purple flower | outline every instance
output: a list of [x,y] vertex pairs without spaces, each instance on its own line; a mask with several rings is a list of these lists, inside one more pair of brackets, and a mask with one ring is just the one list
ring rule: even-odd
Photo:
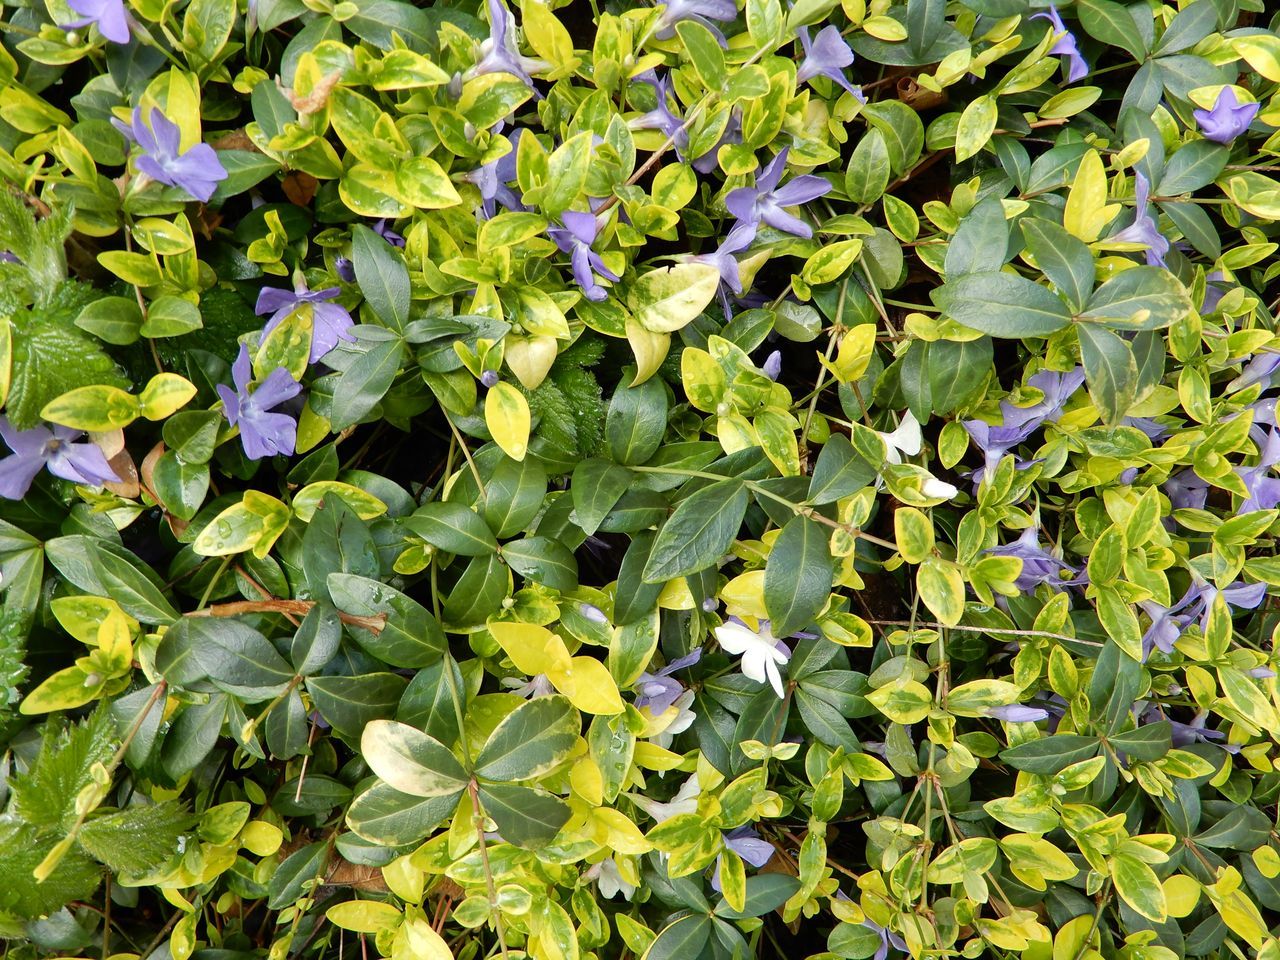
[[[975,491],[984,478],[995,471],[1004,456],[1030,435],[1038,424],[1032,420],[1017,427],[995,426],[980,420],[962,421],[962,426],[984,454],[984,466],[972,473]],[[1015,462],[1018,469],[1028,469],[1033,462],[1019,460]]]
[[1240,104],[1233,87],[1225,85],[1220,91],[1214,106],[1209,110],[1195,109],[1193,114],[1202,134],[1206,139],[1222,144],[1229,144],[1237,137],[1246,131],[1260,110],[1260,104],[1255,102]]
[[516,145],[523,132],[523,128],[515,130],[510,138],[501,137],[512,147],[506,154],[465,174],[462,178],[478,187],[481,196],[484,219],[492,218],[497,211],[496,203],[508,210],[523,211],[527,209],[521,202],[520,194],[509,186],[517,177],[517,162]]
[[1207,493],[1210,485],[1188,468],[1170,476],[1161,487],[1170,498],[1171,506],[1175,509],[1204,509],[1207,501]]
[[[768,841],[763,840],[751,826],[741,826],[723,834],[723,841],[726,848],[733,851],[747,864],[757,869],[763,867],[773,856],[775,849]],[[721,889],[720,872],[722,855],[719,855],[716,861],[712,882],[712,886],[718,893]]]
[[830,25],[820,31],[814,41],[810,41],[808,26],[799,27],[796,31],[805,55],[797,71],[796,84],[808,82],[818,76],[824,76],[838,84],[864,104],[866,99],[861,90],[848,82],[843,74],[843,70],[854,62],[854,54],[836,26]]
[[778,185],[785,167],[789,148],[784,147],[759,175],[753,188],[742,187],[731,191],[725,199],[726,208],[742,223],[749,223],[757,226],[762,222],[780,231],[806,238],[812,237],[812,229],[800,219],[785,212],[784,208],[797,206],[822,196],[831,189],[831,184],[821,177],[806,175],[794,177],[784,187]]
[[1043,395],[1042,400],[1028,407],[1016,407],[1005,400],[1001,400],[1003,426],[1011,428],[1022,427],[1031,424],[1033,429],[1046,422],[1057,422],[1070,399],[1085,381],[1085,375],[1082,367],[1077,367],[1066,374],[1050,370],[1042,370],[1027,380],[1027,385],[1038,389]]
[[1068,68],[1068,82],[1075,83],[1089,73],[1089,66],[1080,53],[1076,38],[1065,26],[1055,6],[1051,4],[1048,11],[1035,14],[1030,19],[1048,19],[1051,23],[1053,31],[1058,38],[1048,53],[1065,57]]
[[740,295],[743,291],[738,262],[733,254],[747,248],[754,238],[756,231],[755,224],[740,222],[732,229],[718,248],[711,253],[698,255],[690,258],[691,262],[703,263],[715,266],[720,273],[722,283],[734,293]]
[[5,416],[0,415],[0,436],[14,453],[0,460],[0,496],[12,500],[22,499],[41,470],[46,468],[55,476],[81,484],[98,487],[110,482],[119,482],[120,478],[112,469],[101,449],[92,442],[73,442],[83,435],[82,431],[58,425],[34,427],[26,430],[16,430]]
[[1165,256],[1170,250],[1170,241],[1160,233],[1157,221],[1150,213],[1149,204],[1150,183],[1141,172],[1135,172],[1135,218],[1132,224],[1111,236],[1110,240],[1143,244],[1147,247],[1145,256],[1147,265],[1165,267]]
[[1231,392],[1237,392],[1256,383],[1264,383],[1264,390],[1270,387],[1272,377],[1280,366],[1280,352],[1268,351],[1254,355],[1241,371],[1241,373],[1227,385],[1227,390]]
[[655,673],[643,672],[636,682],[637,696],[633,704],[638,708],[648,707],[654,716],[658,716],[674,705],[684,691],[684,686],[670,675],[695,664],[701,659],[702,649],[698,648],[690,653],[673,661]]
[[1234,472],[1240,477],[1249,492],[1249,497],[1239,506],[1238,515],[1258,510],[1268,510],[1280,505],[1280,480],[1269,476],[1270,469],[1280,462],[1280,432],[1272,430],[1267,432],[1260,451],[1259,463],[1253,466],[1234,468]]
[[334,265],[335,274],[343,281],[349,283],[355,282],[356,278],[353,264],[350,258],[340,256],[335,258]]
[[1192,570],[1192,583],[1185,595],[1173,608],[1174,612],[1183,611],[1189,619],[1201,618],[1201,629],[1207,629],[1209,618],[1216,599],[1220,594],[1230,608],[1245,610],[1256,609],[1262,602],[1266,594],[1266,583],[1251,584],[1238,582],[1220,589]]
[[632,129],[658,129],[664,133],[681,156],[688,143],[688,132],[684,126],[685,121],[670,110],[668,106],[668,98],[674,99],[669,77],[660,75],[653,69],[639,75],[634,79],[653,87],[656,100],[655,107],[629,122],[628,126]]
[[777,350],[773,350],[766,358],[761,368],[763,373],[771,380],[776,381],[781,373],[782,361],[781,351]]
[[548,228],[547,233],[561,251],[570,254],[574,277],[587,299],[594,302],[603,301],[607,296],[607,290],[596,281],[595,273],[615,283],[621,278],[607,268],[599,254],[592,249],[599,227],[596,218],[590,213],[575,211],[566,211],[561,218],[563,226]]
[[1139,430],[1154,443],[1160,441],[1171,433],[1170,429],[1151,418],[1126,416],[1122,420],[1122,424]]
[[398,248],[404,248],[406,243],[404,237],[389,227],[387,218],[382,218],[375,222],[371,230],[381,236],[390,246]]
[[123,0],[68,0],[68,4],[73,11],[84,15],[83,19],[64,24],[64,28],[77,28],[91,23],[96,24],[102,36],[112,42],[119,44],[127,44],[130,40],[129,18]]
[[353,321],[348,311],[337,303],[328,303],[342,292],[338,286],[310,292],[305,281],[299,277],[294,291],[272,287],[262,287],[254,311],[260,315],[272,314],[261,332],[266,336],[288,316],[304,304],[310,304],[313,311],[313,327],[309,362],[313,363],[322,358],[341,341],[352,342],[355,338],[349,333]]
[[1008,722],[1036,722],[1049,719],[1050,714],[1046,709],[1017,704],[986,708],[986,716]]
[[662,5],[662,13],[658,21],[655,33],[656,39],[670,39],[675,33],[675,24],[684,20],[693,20],[707,27],[717,38],[722,46],[728,45],[722,32],[708,21],[731,21],[737,18],[737,9],[733,0],[670,0]]
[[500,376],[496,370],[485,370],[481,375],[480,379],[482,384],[487,388],[492,388],[498,384],[500,380]]
[[1171,608],[1150,600],[1139,601],[1139,607],[1147,614],[1151,621],[1142,638],[1142,655],[1144,662],[1154,648],[1168,655],[1174,651],[1174,645],[1192,619],[1189,615],[1177,613],[1185,606],[1186,596]]
[[195,199],[205,203],[210,199],[218,182],[226,179],[228,175],[214,149],[203,141],[186,151],[180,151],[181,134],[178,126],[167,118],[158,108],[151,108],[149,129],[143,122],[141,108],[135,107],[130,126],[113,117],[111,122],[127,138],[140,146],[144,152],[136,161],[137,170],[155,181],[182,189]]
[[1057,589],[1083,582],[1079,578],[1067,580],[1060,575],[1064,569],[1070,571],[1073,576],[1077,573],[1077,569],[1058,556],[1044,549],[1040,544],[1037,528],[1030,525],[1014,543],[986,549],[985,553],[997,556],[1006,556],[1020,558],[1023,563],[1021,571],[1014,582],[1019,592],[1031,593],[1042,583]]
[[487,0],[490,24],[490,35],[480,46],[480,59],[467,73],[468,78],[488,73],[506,73],[518,78],[533,90],[534,86],[530,73],[546,70],[550,65],[543,60],[525,57],[520,54],[516,45],[511,17],[502,0]]
[[906,942],[897,934],[867,918],[861,924],[875,932],[880,936],[881,943],[871,960],[886,960],[890,946],[904,953],[910,952]]
[[238,357],[232,368],[234,390],[222,384],[217,385],[217,391],[224,404],[224,413],[230,425],[239,427],[243,449],[248,459],[255,460],[278,454],[292,455],[295,451],[297,424],[293,416],[270,410],[295,396],[303,389],[286,368],[280,366],[270,374],[251,393],[249,388],[252,372],[247,348],[242,343]]
[[0,250],[0,263],[6,263],[21,264],[22,262],[20,258],[9,250]]

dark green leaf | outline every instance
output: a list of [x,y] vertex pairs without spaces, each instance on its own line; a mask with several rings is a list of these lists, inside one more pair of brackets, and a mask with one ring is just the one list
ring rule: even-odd
[[410,516],[403,518],[402,523],[422,539],[444,551],[465,556],[481,556],[493,553],[497,547],[497,541],[484,520],[474,511],[459,503],[435,501],[420,507]]
[[1016,769],[1035,774],[1053,775],[1070,765],[1093,757],[1099,752],[1100,744],[1096,738],[1073,734],[1059,734],[1026,742],[1002,751],[1000,758]]
[[996,337],[1016,338],[1046,336],[1068,326],[1072,315],[1060,298],[1047,289],[1021,277],[1002,272],[971,273],[945,285],[940,292],[945,295],[944,309],[956,322]]
[[493,819],[503,839],[518,846],[534,849],[544,846],[554,839],[572,814],[567,803],[543,790],[507,784],[482,784],[479,790],[480,801],[485,813]]
[[748,494],[744,484],[737,480],[724,480],[705,487],[683,500],[660,530],[643,572],[643,579],[649,583],[658,583],[695,573],[716,563],[728,550],[741,525],[748,503]]
[[834,572],[834,563],[828,545],[828,529],[805,517],[795,516],[783,529],[769,554],[764,581],[764,601],[775,635],[781,637],[790,636],[813,621],[829,599]]
[[335,605],[346,614],[372,619],[380,616],[385,618],[381,628],[349,623],[350,631],[360,645],[383,662],[395,667],[420,668],[435,662],[447,648],[445,637],[437,619],[419,603],[397,590],[376,580],[350,574],[334,573],[327,578],[328,589]]
[[571,751],[580,731],[578,714],[566,698],[557,695],[535,699],[520,705],[496,727],[476,759],[475,774],[490,780],[503,781],[529,780],[542,776],[565,760]]

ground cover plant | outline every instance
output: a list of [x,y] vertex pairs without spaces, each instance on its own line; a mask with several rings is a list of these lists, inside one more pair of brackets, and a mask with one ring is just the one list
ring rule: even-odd
[[398,0],[2,0],[0,35],[0,930],[7,955],[218,960],[313,958],[749,958],[1025,957],[1036,960],[1280,957],[1280,703],[1277,668],[1280,428],[1277,424],[1280,12],[1261,0],[1080,0],[1057,8],[1024,0],[721,0],[409,3]]

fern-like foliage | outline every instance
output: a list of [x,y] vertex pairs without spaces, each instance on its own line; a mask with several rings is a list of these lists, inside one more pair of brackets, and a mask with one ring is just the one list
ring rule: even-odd
[[550,443],[574,457],[591,458],[598,450],[602,440],[605,411],[600,384],[589,368],[598,363],[603,354],[603,344],[597,339],[582,338],[559,355],[546,380],[529,395],[530,410],[539,420],[538,433]]
[[99,709],[83,722],[69,725],[53,720],[46,722],[41,750],[27,771],[14,777],[11,783],[11,810],[20,820],[42,832],[67,832],[76,819],[75,802],[81,790],[92,782],[94,764],[107,764],[117,747],[117,731],[115,721],[105,709]]

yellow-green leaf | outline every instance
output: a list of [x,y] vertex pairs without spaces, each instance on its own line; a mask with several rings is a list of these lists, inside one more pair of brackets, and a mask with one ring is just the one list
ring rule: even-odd
[[531,426],[531,416],[528,404],[522,393],[514,386],[505,382],[500,382],[489,390],[485,403],[485,420],[495,442],[512,460],[523,461],[527,452]]

